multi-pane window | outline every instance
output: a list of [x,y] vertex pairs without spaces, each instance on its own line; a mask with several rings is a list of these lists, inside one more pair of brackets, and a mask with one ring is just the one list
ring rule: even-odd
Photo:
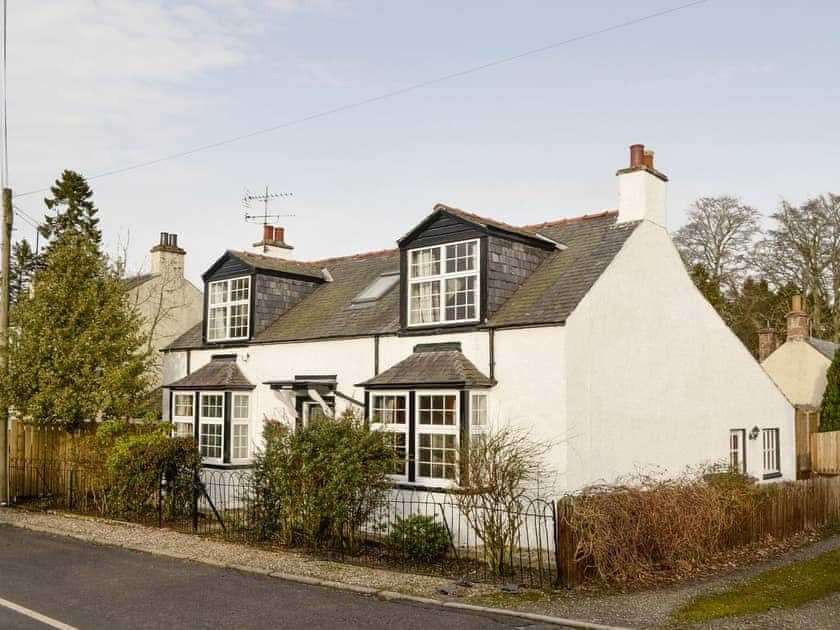
[[250,405],[250,396],[247,394],[233,394],[232,398],[231,431],[231,460],[244,460],[248,458],[249,454],[249,435]]
[[188,437],[193,436],[194,410],[194,393],[175,393],[173,396],[173,425],[175,437]]
[[476,431],[481,431],[487,426],[487,394],[471,394],[470,411],[470,422],[471,430]]
[[763,457],[763,474],[766,476],[780,473],[779,440],[779,429],[762,429],[762,435]]
[[409,272],[408,309],[409,325],[418,325],[442,322],[449,323],[473,321],[478,318],[479,255],[479,241],[473,240],[456,243],[417,249],[409,251]]
[[745,473],[745,429],[732,429],[730,433],[729,462],[729,467],[731,471],[739,473]]
[[429,425],[450,425],[454,426],[456,423],[456,415],[457,397],[454,395],[420,395],[417,397],[418,401],[418,423]]
[[390,395],[371,395],[370,415],[371,429],[385,431],[390,444],[394,450],[399,460],[391,474],[406,476],[407,452],[407,430],[408,426],[407,419],[407,396],[404,394]]
[[246,277],[210,282],[208,288],[208,298],[207,337],[209,341],[215,341],[247,338],[249,333],[250,277]]
[[458,399],[456,394],[418,394],[416,398],[417,404],[416,416],[417,428],[417,477],[430,480],[440,480],[455,481],[457,476],[458,422]]
[[434,479],[456,480],[457,452],[456,435],[450,435],[421,433],[419,437],[418,460],[418,477]]
[[223,454],[224,394],[200,394],[199,421],[199,450],[202,457],[208,460],[222,461]]

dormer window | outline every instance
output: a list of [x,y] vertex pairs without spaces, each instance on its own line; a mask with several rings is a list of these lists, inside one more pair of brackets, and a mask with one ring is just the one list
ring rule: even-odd
[[408,271],[408,326],[418,326],[439,323],[460,323],[478,320],[479,290],[479,240],[469,240],[460,242],[409,250]]
[[208,287],[207,341],[220,341],[246,339],[249,334],[250,310],[250,290],[251,280],[249,276],[210,282]]

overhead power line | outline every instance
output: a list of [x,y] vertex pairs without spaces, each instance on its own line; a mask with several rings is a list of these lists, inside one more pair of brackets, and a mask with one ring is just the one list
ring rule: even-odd
[[[628,20],[562,40],[447,74],[405,86],[394,90],[294,119],[289,120],[267,127],[149,160],[101,172],[87,177],[88,180],[103,178],[155,165],[164,162],[178,159],[261,135],[277,131],[388,99],[444,82],[549,51],[563,46],[589,39],[614,31],[626,28],[709,2],[711,0],[695,0],[690,2]],[[48,187],[16,194],[15,198],[46,192]]]

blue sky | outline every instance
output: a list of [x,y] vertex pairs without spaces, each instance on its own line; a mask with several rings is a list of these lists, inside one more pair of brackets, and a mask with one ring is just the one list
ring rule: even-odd
[[[91,181],[110,252],[127,247],[130,269],[148,268],[148,251],[161,231],[176,232],[187,252],[187,275],[194,280],[227,248],[246,248],[259,236],[260,227],[244,223],[240,199],[245,189],[291,191],[295,197],[273,204],[274,211],[295,213],[283,221],[298,258],[307,260],[389,247],[439,201],[520,225],[616,208],[616,169],[626,166],[628,145],[640,141],[656,151],[656,166],[669,175],[669,228],[678,228],[691,201],[702,195],[735,194],[769,215],[782,197],[796,202],[826,191],[840,192],[840,128],[838,124],[840,40],[836,35],[840,6],[833,2],[710,1],[671,14],[379,102],[158,165]],[[53,0],[25,3],[9,2],[8,72],[10,179],[16,194],[46,188],[64,167],[92,175],[260,129],[677,6],[678,1],[596,2],[387,2],[327,0],[210,0],[190,2]],[[16,204],[37,218],[44,214],[43,193],[17,197]],[[17,236],[33,238],[33,229],[19,221]]]

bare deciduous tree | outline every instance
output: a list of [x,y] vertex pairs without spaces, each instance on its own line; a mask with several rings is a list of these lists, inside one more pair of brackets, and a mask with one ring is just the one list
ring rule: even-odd
[[840,294],[840,195],[829,194],[807,200],[798,206],[783,200],[778,210],[772,216],[776,224],[759,246],[758,265],[763,275],[777,287],[791,284],[799,288],[806,296],[815,334],[837,338],[840,327],[840,309],[836,308]]
[[721,294],[727,294],[742,281],[751,266],[751,250],[760,233],[760,213],[756,209],[744,204],[736,196],[700,197],[689,210],[687,223],[674,234],[674,240],[688,268],[701,264],[707,270],[711,280],[716,283]]

